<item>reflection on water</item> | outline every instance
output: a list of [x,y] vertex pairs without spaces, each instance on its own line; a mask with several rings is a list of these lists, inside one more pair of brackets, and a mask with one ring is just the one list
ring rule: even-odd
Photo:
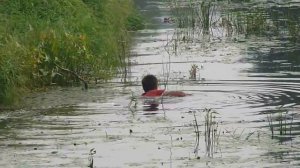
[[[173,53],[175,41],[172,41],[176,31],[174,23],[163,23],[164,17],[170,17],[170,13],[164,3],[157,1],[139,1],[140,7],[145,14],[153,18],[153,25],[137,33],[132,51],[134,55],[131,59],[131,64],[129,78],[130,83],[122,83],[120,78],[113,79],[111,83],[99,85],[84,92],[79,88],[59,88],[43,93],[32,94],[26,98],[25,106],[22,110],[0,112],[0,167],[88,167],[90,150],[94,148],[96,152],[93,156],[94,167],[256,167],[298,167],[300,163],[299,155],[300,149],[300,108],[299,63],[297,43],[276,38],[272,40],[265,37],[254,36],[238,41],[233,40],[226,37],[218,38],[212,37],[207,41],[186,42],[180,41],[176,42],[178,53]],[[149,73],[157,75],[160,80],[160,87],[170,90],[181,90],[192,95],[185,97],[164,98],[157,108],[148,111],[141,98],[142,88],[140,82],[142,76]],[[205,136],[207,132],[205,128],[205,108],[211,108],[217,111],[213,124],[219,125],[216,134],[209,137],[215,138],[213,142],[212,155],[207,155]],[[298,8],[297,3],[290,3],[291,7],[275,2],[268,1],[270,8],[285,12],[296,13]],[[190,70],[193,65],[199,65],[195,77],[190,80]],[[195,120],[197,120],[199,132],[195,131]],[[135,96],[136,104],[130,104]]]

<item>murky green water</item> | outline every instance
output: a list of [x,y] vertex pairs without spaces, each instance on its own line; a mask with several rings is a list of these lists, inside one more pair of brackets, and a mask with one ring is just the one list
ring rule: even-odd
[[[170,17],[170,12],[165,3],[152,1],[140,1],[143,12],[151,17],[152,24],[136,34],[133,46],[129,78],[129,83],[121,83],[122,79],[117,78],[106,84],[102,84],[85,91],[78,88],[58,88],[42,93],[32,94],[25,99],[26,108],[16,111],[5,111],[0,113],[0,167],[87,167],[92,157],[94,167],[300,167],[300,115],[299,58],[299,44],[289,40],[282,35],[280,37],[260,35],[253,35],[246,37],[241,34],[235,34],[231,36],[210,34],[209,38],[195,35],[194,41],[176,41],[174,37],[183,37],[175,23],[163,23],[164,18]],[[140,81],[143,75],[149,73],[157,75],[161,83],[161,88],[165,87],[162,83],[167,82],[167,90],[182,90],[193,95],[187,97],[179,98],[165,98],[157,111],[145,111],[142,100],[139,96],[142,92]],[[288,3],[268,1],[264,3],[250,3],[250,5],[263,5],[272,9],[280,11],[292,10],[296,14],[299,8],[297,1],[289,1]],[[205,129],[206,115],[205,107],[217,111],[213,116],[210,129],[215,133],[205,140],[209,129]],[[190,71],[193,64],[199,67],[195,79],[190,79]],[[132,95],[138,96],[137,107],[130,105]],[[232,6],[238,8],[248,8],[247,4],[232,3]],[[93,155],[89,155],[92,148],[96,151]],[[195,127],[195,119],[199,127]],[[210,145],[208,139],[212,140]]]

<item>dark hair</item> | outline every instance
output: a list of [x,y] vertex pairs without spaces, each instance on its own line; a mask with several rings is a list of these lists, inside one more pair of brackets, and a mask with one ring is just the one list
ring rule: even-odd
[[157,89],[158,82],[157,78],[153,75],[149,75],[151,74],[147,75],[142,79],[142,85],[145,92],[147,92],[151,90]]

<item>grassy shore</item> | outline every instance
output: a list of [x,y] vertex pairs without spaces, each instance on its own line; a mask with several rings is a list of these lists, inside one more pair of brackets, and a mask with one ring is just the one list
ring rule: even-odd
[[46,87],[52,85],[66,85],[77,83],[81,80],[86,81],[97,78],[107,79],[117,72],[118,68],[124,65],[124,47],[119,43],[124,42],[128,42],[129,38],[128,30],[134,30],[142,27],[141,20],[135,11],[133,2],[130,0],[30,0],[23,1],[15,0],[5,0],[1,2],[0,11],[0,104],[11,104],[17,102],[20,97],[29,90]]

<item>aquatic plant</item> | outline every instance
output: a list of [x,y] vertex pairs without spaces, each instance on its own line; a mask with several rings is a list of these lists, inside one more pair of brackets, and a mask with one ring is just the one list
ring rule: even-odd
[[[246,136],[245,140],[249,140],[249,139],[255,132],[254,131],[249,133],[248,132],[247,138]],[[259,137],[259,133],[258,131],[258,135]]]
[[[177,30],[181,37],[180,39],[185,42],[194,41],[196,38],[202,41],[204,36],[210,37],[216,34],[229,37],[236,35],[248,37],[253,36],[260,36],[269,38],[274,37],[287,37],[287,39],[299,43],[300,35],[299,9],[296,7],[272,6],[254,5],[248,4],[249,0],[242,1],[247,8],[239,7],[235,3],[241,3],[241,1],[211,1],[195,0],[183,1],[169,0],[172,13],[175,18],[178,30]],[[231,7],[235,5],[237,7]]]
[[210,28],[211,26],[213,13],[211,12],[213,11],[212,8],[211,2],[205,3],[206,2],[202,2],[200,8],[201,9],[199,13],[198,14],[198,15],[200,21],[200,25],[202,29],[204,34],[209,34],[210,32]]
[[291,8],[281,7],[269,7],[255,6],[248,9],[239,9],[229,10],[228,12],[235,17],[230,18],[234,24],[235,32],[246,35],[246,37],[253,35],[260,36],[264,36],[269,38],[272,37],[277,37],[290,36],[286,39],[296,42],[299,40],[300,34],[299,27],[300,27],[298,14],[297,8],[289,7]]
[[220,130],[218,134],[218,124],[215,119],[217,117],[214,115],[218,114],[217,112],[211,109],[209,109],[205,108],[203,111],[205,114],[205,133],[204,131],[205,136],[205,140],[207,156],[209,157],[213,157],[214,149],[216,145],[216,143],[218,143],[220,132]]
[[171,134],[170,136],[170,147],[169,151],[170,149],[170,154],[169,158],[170,162],[170,167],[172,168],[173,161],[172,158],[173,154],[172,150],[173,146],[173,139]]
[[[219,142],[220,132],[220,130],[218,130],[218,122],[216,122],[216,114],[218,114],[216,111],[208,108],[206,108],[201,111],[204,113],[204,139],[205,143],[206,155],[209,157],[213,157],[214,150],[216,146]],[[194,125],[194,131],[196,136],[196,140],[194,150],[194,152],[196,156],[196,158],[198,158],[198,154],[200,139],[200,132],[199,128],[200,126],[197,119],[196,114],[197,111],[191,111],[193,114],[194,118],[193,123],[194,121],[193,127]]]
[[194,128],[196,136],[196,141],[194,149],[194,154],[195,152],[196,157],[198,157],[199,144],[200,140],[199,142],[200,136],[200,134],[199,127],[196,115],[196,111],[193,111],[194,119]]
[[288,20],[288,27],[287,27],[289,35],[291,39],[291,41],[296,42],[298,42],[300,39],[300,25],[298,21],[292,20]]
[[253,9],[253,10],[248,12],[245,17],[246,24],[245,22],[246,29],[245,34],[246,32],[246,36],[253,35],[260,35],[266,30],[267,24],[267,20],[264,13],[265,12],[260,9]]
[[240,140],[245,130],[246,129],[241,129],[243,130],[239,133],[237,132],[238,128],[236,128],[232,131],[230,131],[226,129],[225,128],[226,132],[230,133],[230,135],[233,139]]
[[212,2],[208,1],[197,1],[192,0],[188,1],[173,1],[171,2],[172,6],[171,10],[176,19],[175,20],[176,23],[180,33],[182,33],[181,38],[178,38],[185,42],[190,41],[195,39],[193,38],[199,34],[201,34],[206,35],[212,33],[211,28],[213,23],[214,23],[213,19],[215,15],[216,10],[215,6]]
[[134,95],[133,91],[132,94],[130,98],[130,101],[128,105],[129,110],[133,113],[137,110],[138,99],[136,95]]
[[[288,115],[289,111],[285,108],[283,106],[278,107],[274,110],[270,111],[271,112],[267,114],[267,118],[270,130],[271,130],[271,135],[273,139],[276,132],[277,131],[278,131],[278,135],[287,135],[291,136],[291,132],[293,124],[293,120],[294,114]],[[276,121],[278,121],[277,125],[276,123],[275,121]],[[290,120],[290,122],[287,121]],[[276,120],[274,121],[274,119]]]
[[96,153],[96,152],[95,148],[91,148],[93,149],[90,149],[88,160],[89,162],[88,166],[89,168],[93,168],[94,166],[92,165],[94,165],[93,158],[93,157]]
[[268,113],[267,118],[269,125],[269,127],[271,131],[272,139],[274,135],[274,129],[272,116],[273,115],[269,114]]
[[197,74],[197,73],[199,70],[199,69],[198,65],[194,64],[192,64],[190,71],[189,69],[190,79],[196,80]]

